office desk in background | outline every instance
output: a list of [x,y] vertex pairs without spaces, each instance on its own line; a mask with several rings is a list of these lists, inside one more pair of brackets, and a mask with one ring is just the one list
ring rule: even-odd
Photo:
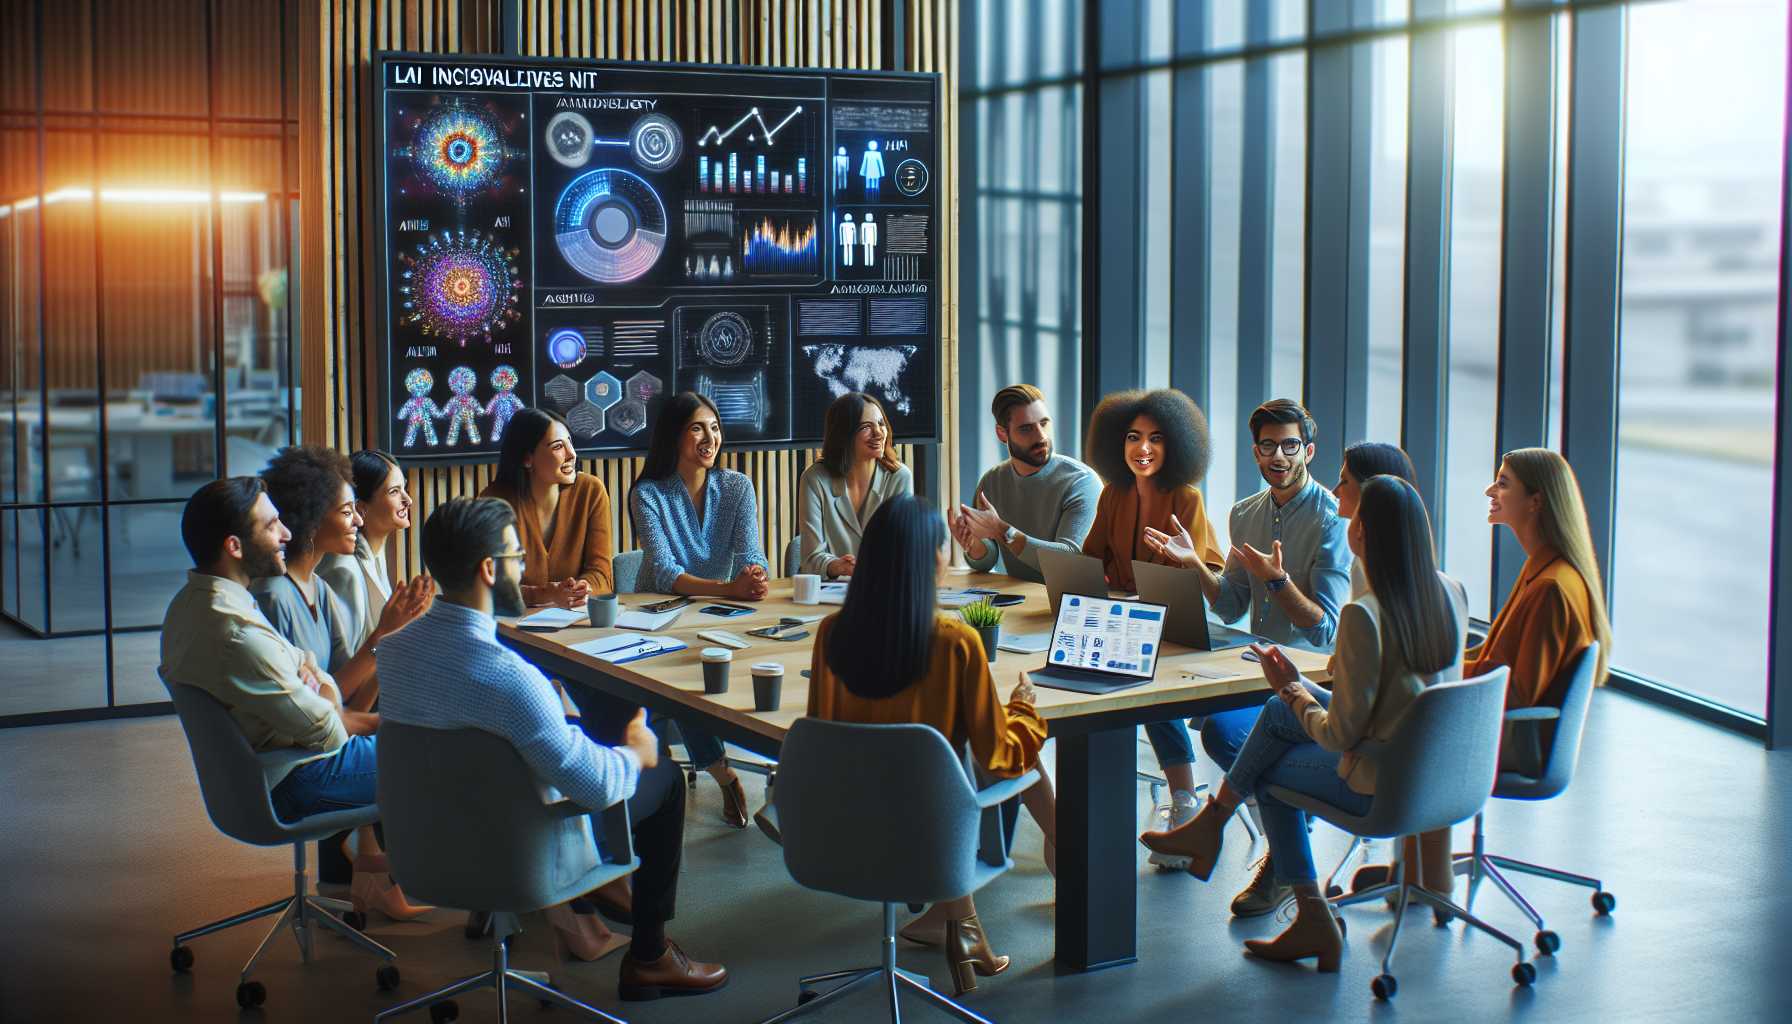
[[[1058,746],[1057,963],[1062,970],[1089,970],[1136,961],[1137,838],[1137,725],[1261,704],[1269,692],[1258,664],[1243,660],[1238,649],[1209,653],[1166,643],[1153,683],[1106,695],[1087,695],[1039,687],[1037,706]],[[575,626],[553,633],[535,633],[502,623],[500,638],[548,673],[571,685],[588,687],[664,715],[697,722],[722,740],[774,758],[791,724],[807,712],[809,681],[800,674],[810,666],[814,637],[791,643],[744,636],[746,630],[776,623],[781,616],[833,613],[835,607],[793,604],[790,579],[777,579],[752,615],[725,619],[700,613],[701,598],[665,634],[683,640],[687,649],[617,666],[570,649],[573,644],[618,631]],[[1025,604],[1008,608],[1002,628],[1019,633],[1048,632],[1054,625],[1043,586],[992,574],[955,575],[953,585],[976,586],[1025,596]],[[703,693],[698,630],[725,629],[754,642],[736,654],[728,691],[714,696]],[[774,660],[786,668],[780,709],[754,712],[749,665]],[[1044,655],[1000,652],[991,672],[1004,699],[1022,671],[1040,667]],[[1310,677],[1323,677],[1326,656],[1290,649],[1290,658]],[[631,607],[655,599],[646,595],[624,595]],[[1189,677],[1190,669],[1222,678]]]
[[[176,437],[206,436],[216,432],[217,418],[184,411],[165,413],[146,411],[139,402],[112,402],[107,409],[107,431],[113,467],[131,466],[130,474],[118,476],[122,498],[185,498],[186,492],[176,478],[174,450]],[[70,448],[86,454],[84,480],[91,481],[90,492],[72,500],[98,500],[99,409],[91,407],[50,409],[48,416],[52,462],[51,498],[67,497],[80,489],[80,481],[66,478],[55,454]],[[41,408],[31,407],[16,410],[21,454],[30,470],[25,480],[36,481],[36,461],[41,455],[44,418]],[[226,438],[241,439],[260,438],[276,421],[269,413],[230,415],[225,424]],[[261,466],[230,466],[231,473],[258,473]],[[11,418],[0,412],[0,431],[10,432]],[[278,442],[285,443],[284,430]],[[28,500],[42,500],[36,494]]]

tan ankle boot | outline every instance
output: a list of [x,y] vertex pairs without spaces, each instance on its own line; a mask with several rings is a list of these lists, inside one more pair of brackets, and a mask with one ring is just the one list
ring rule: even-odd
[[993,953],[977,916],[973,914],[967,918],[949,920],[946,925],[945,948],[956,996],[975,989],[977,975],[988,977],[1002,973],[1010,966],[1011,958]]
[[1195,817],[1181,825],[1166,831],[1147,831],[1140,836],[1141,844],[1154,852],[1172,856],[1188,858],[1187,870],[1193,877],[1206,881],[1212,873],[1222,846],[1224,827],[1235,809],[1210,797]]
[[1314,890],[1296,895],[1298,914],[1288,929],[1272,940],[1247,940],[1244,944],[1248,953],[1259,958],[1279,962],[1292,962],[1311,957],[1317,958],[1317,970],[1322,973],[1337,973],[1340,968],[1343,938],[1328,902]]
[[1417,862],[1420,866],[1421,883],[1427,890],[1447,898],[1453,898],[1455,880],[1453,870],[1451,843],[1451,830],[1447,828],[1421,834],[1418,841],[1419,851]]

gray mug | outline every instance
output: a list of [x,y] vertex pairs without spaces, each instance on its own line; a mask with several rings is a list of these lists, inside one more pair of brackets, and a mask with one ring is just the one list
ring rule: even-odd
[[616,593],[589,596],[587,603],[590,626],[597,628],[607,628],[615,625],[619,612],[619,604]]

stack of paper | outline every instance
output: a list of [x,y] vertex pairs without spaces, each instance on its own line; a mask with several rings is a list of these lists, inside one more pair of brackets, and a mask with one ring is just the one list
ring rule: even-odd
[[517,621],[517,625],[524,630],[542,632],[549,632],[558,630],[574,623],[588,618],[586,611],[549,607]]
[[619,628],[652,631],[663,630],[677,620],[690,605],[688,604],[662,613],[653,613],[640,608],[625,610],[618,615],[615,625]]
[[686,649],[687,645],[676,638],[663,636],[656,637],[630,633],[606,636],[575,645],[572,649],[614,664],[621,664],[665,653]]
[[997,644],[998,650],[1024,654],[1044,653],[1048,648],[1051,634],[1047,632],[1027,634],[1013,634],[1003,631]]

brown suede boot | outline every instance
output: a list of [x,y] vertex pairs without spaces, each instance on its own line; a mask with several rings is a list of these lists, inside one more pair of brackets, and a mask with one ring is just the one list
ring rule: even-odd
[[1343,938],[1329,904],[1319,892],[1315,882],[1295,886],[1298,914],[1287,930],[1272,940],[1246,940],[1244,944],[1249,954],[1262,959],[1280,962],[1292,962],[1311,957],[1317,959],[1317,970],[1322,973],[1337,973],[1340,968]]

